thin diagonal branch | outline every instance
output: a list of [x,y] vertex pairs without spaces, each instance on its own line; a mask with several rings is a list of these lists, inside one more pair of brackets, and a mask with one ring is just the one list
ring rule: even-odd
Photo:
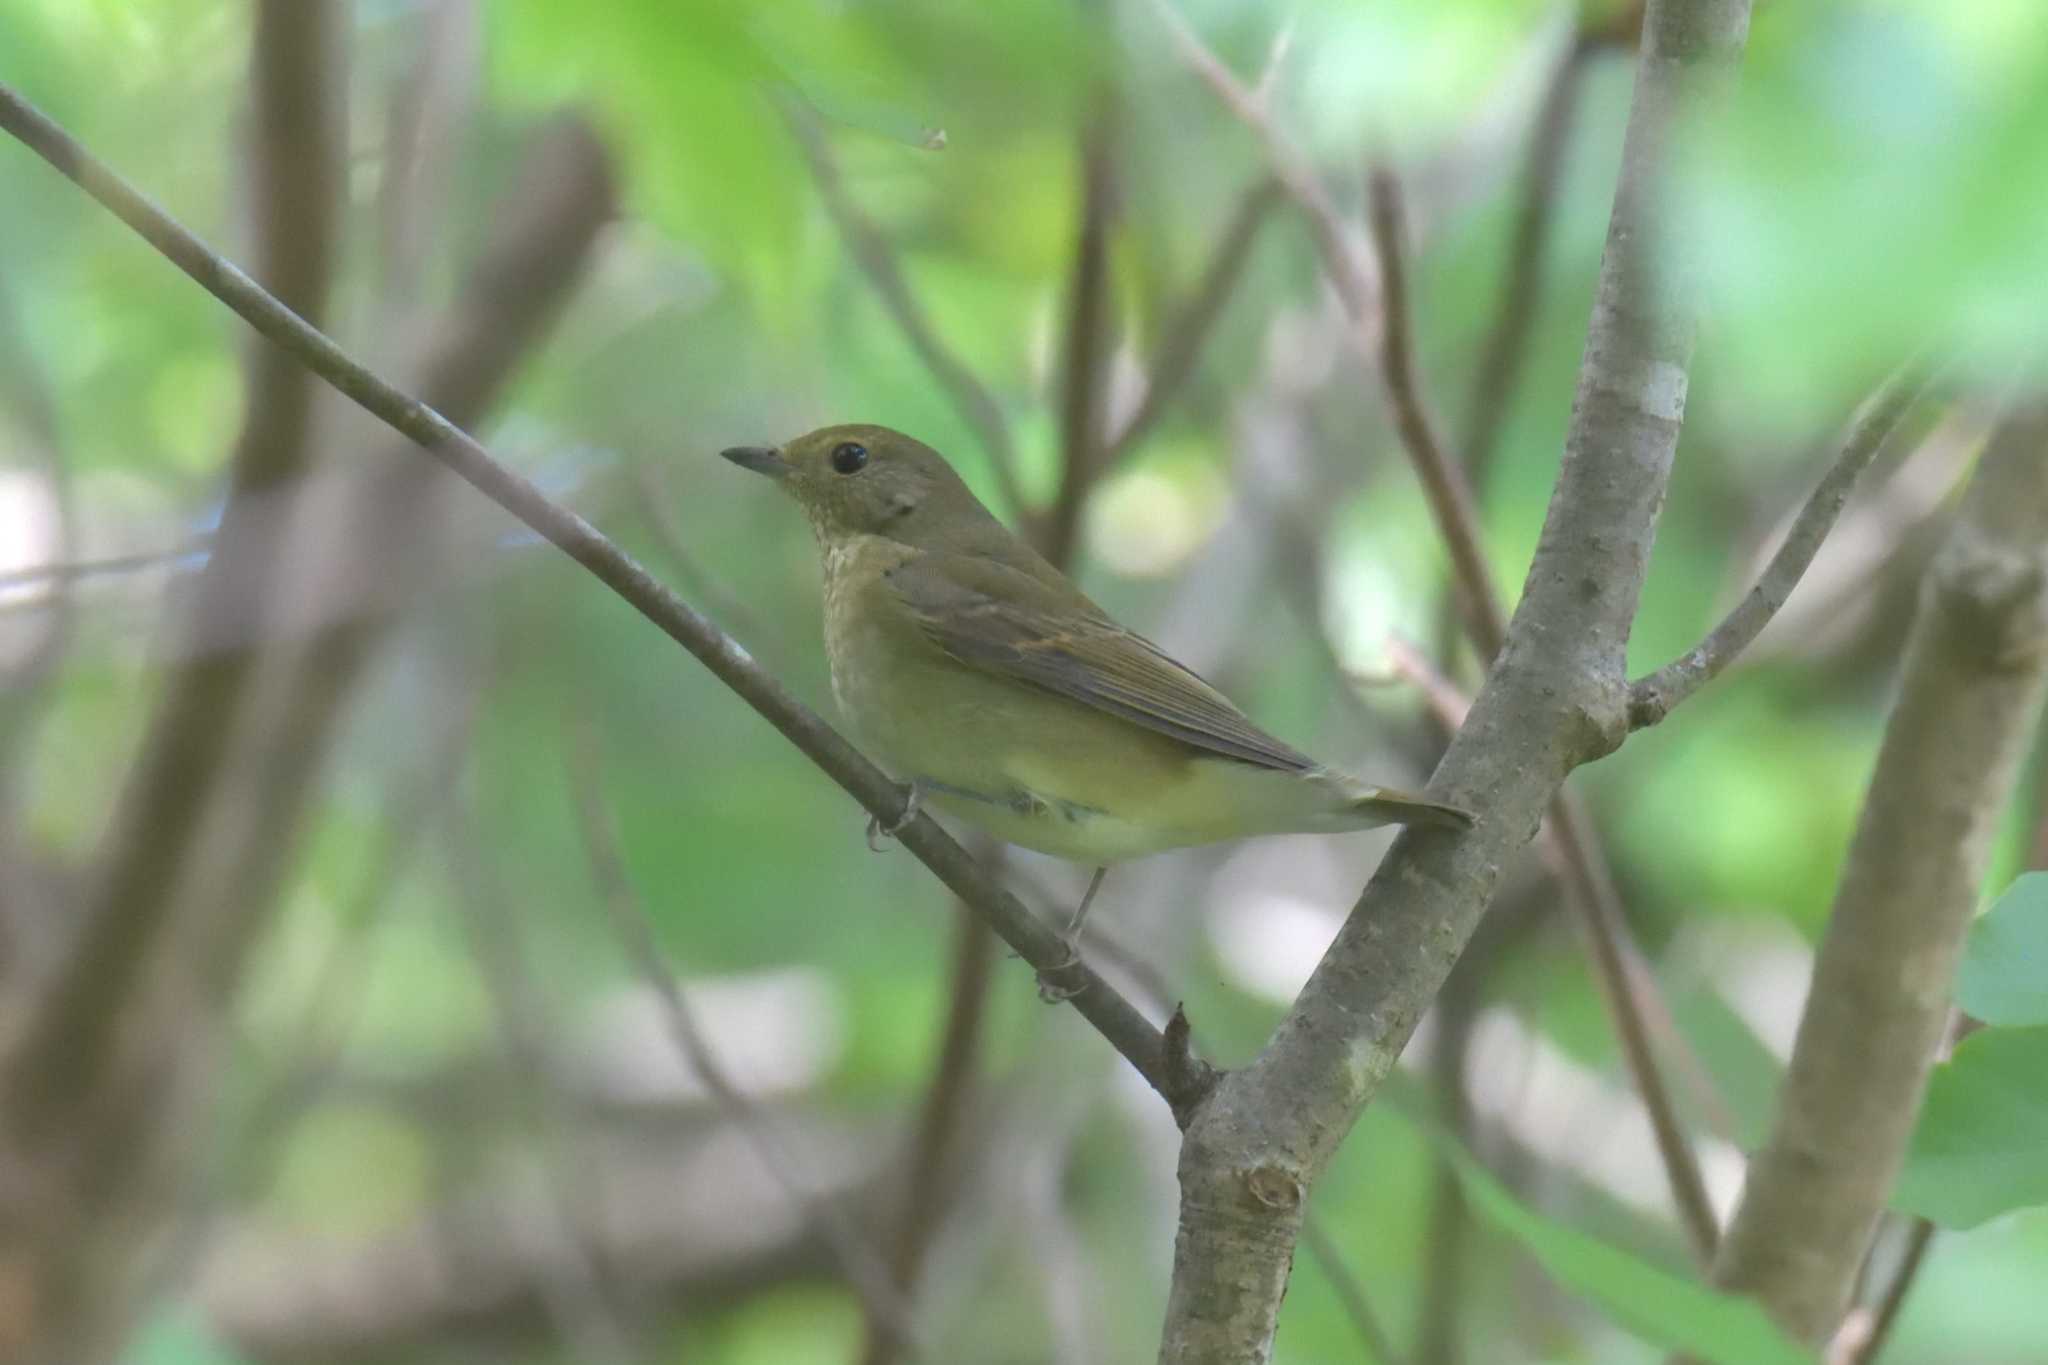
[[1485,488],[1498,446],[1500,430],[1524,367],[1541,293],[1545,259],[1561,185],[1564,157],[1575,127],[1590,56],[1598,47],[1576,36],[1552,72],[1535,115],[1495,318],[1486,338],[1467,402],[1461,444],[1466,479],[1476,490]]
[[1060,399],[1060,421],[1063,464],[1056,498],[1033,537],[1039,549],[1055,565],[1071,561],[1086,498],[1097,479],[1103,459],[1104,423],[1113,327],[1109,249],[1109,236],[1115,211],[1115,96],[1107,91],[1098,97],[1099,108],[1081,137],[1080,162],[1082,178],[1079,219],[1069,291]]
[[566,745],[571,786],[586,854],[613,932],[625,946],[634,967],[660,1001],[672,1041],[713,1098],[755,1150],[764,1167],[828,1245],[847,1282],[860,1299],[870,1321],[884,1327],[896,1349],[913,1349],[916,1339],[907,1306],[883,1260],[837,1204],[817,1195],[798,1174],[797,1164],[771,1130],[765,1115],[729,1074],[699,1024],[680,983],[655,936],[625,863],[613,818],[604,797],[596,737],[586,724],[573,726]]
[[1624,1063],[1644,1104],[1681,1224],[1701,1265],[1711,1262],[1721,1232],[1701,1167],[1651,1045],[1649,1013],[1664,1010],[1647,1002],[1657,995],[1647,967],[1627,928],[1624,910],[1605,863],[1592,852],[1590,820],[1572,792],[1562,789],[1548,811],[1549,826],[1559,852],[1560,873],[1582,926]]
[[[950,1175],[956,1142],[975,1080],[995,962],[994,939],[984,918],[962,903],[953,907],[954,941],[939,1054],[923,1096],[901,1168],[907,1184],[887,1274],[890,1287],[904,1297],[916,1292],[926,1253],[956,1186]],[[905,1333],[871,1311],[862,1359],[868,1365],[885,1365],[899,1356]],[[990,850],[999,866],[1000,848]]]
[[1899,1259],[1880,1297],[1869,1307],[1855,1310],[1837,1333],[1826,1354],[1827,1365],[1869,1365],[1878,1358],[1927,1256],[1936,1228],[1930,1220],[1916,1217],[1911,1222]]
[[[1447,454],[1427,402],[1415,358],[1404,243],[1405,228],[1398,182],[1390,169],[1376,165],[1368,176],[1368,201],[1371,238],[1379,268],[1380,370],[1398,433],[1419,478],[1467,605],[1472,636],[1483,658],[1491,660],[1506,637],[1506,617],[1479,534],[1479,519],[1471,490],[1461,466]],[[1354,325],[1364,328],[1370,315],[1354,312]]]
[[1930,383],[1933,372],[1924,362],[1911,361],[1865,400],[1850,423],[1834,461],[1792,523],[1785,539],[1744,599],[1693,650],[1631,685],[1630,722],[1633,729],[1659,724],[1676,707],[1726,669],[1762,632],[1801,581],[1843,510],[1858,481],[1885,442]]
[[1112,438],[1101,460],[1104,470],[1113,469],[1138,446],[1196,370],[1198,360],[1241,277],[1259,233],[1281,196],[1280,184],[1269,175],[1262,175],[1239,199],[1191,295],[1161,331],[1159,350],[1137,407]]
[[792,656],[785,648],[786,642],[740,595],[703,567],[692,550],[675,514],[677,496],[665,467],[652,462],[628,461],[622,466],[625,479],[635,496],[635,507],[666,562],[669,573],[679,580],[685,590],[748,637],[766,644],[771,663],[781,667]]
[[807,111],[786,105],[784,117],[806,157],[824,203],[851,254],[875,290],[887,312],[963,419],[975,430],[989,456],[1001,495],[1013,513],[1022,517],[1029,510],[1017,472],[1017,457],[1007,421],[993,395],[941,339],[914,295],[888,239],[848,192],[831,146],[817,122]]
[[[737,642],[659,583],[647,570],[577,514],[557,504],[434,409],[396,389],[194,237],[12,89],[0,83],[0,126],[68,177],[244,320],[372,415],[407,437],[513,516],[566,553],[705,666],[872,814],[892,823],[902,814],[902,790],[756,662]],[[993,881],[929,815],[919,814],[896,837],[956,894],[990,917],[1000,935],[1035,969],[1074,988],[1068,1000],[1180,1113],[1199,1096],[1169,1082],[1162,1034],[1097,974],[1072,960],[1060,937]]]
[[1206,83],[1231,112],[1260,138],[1271,173],[1289,196],[1300,206],[1332,281],[1348,311],[1358,316],[1369,312],[1373,289],[1345,240],[1339,217],[1312,165],[1272,122],[1263,96],[1247,88],[1201,40],[1168,0],[1152,0],[1152,7],[1185,65]]
[[577,1210],[587,1201],[581,1188],[586,1153],[564,1119],[548,1080],[549,1014],[522,944],[522,910],[485,854],[471,802],[458,799],[444,815],[444,843],[456,886],[455,901],[495,1017],[503,1084],[520,1105],[539,1147],[541,1203],[552,1232],[536,1265],[541,1302],[560,1343],[578,1360],[598,1365],[626,1365],[638,1355],[634,1334],[619,1307],[620,1291]]

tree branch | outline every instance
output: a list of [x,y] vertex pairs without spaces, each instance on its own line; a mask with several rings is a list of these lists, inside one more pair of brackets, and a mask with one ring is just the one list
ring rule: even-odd
[[1881,1295],[1869,1308],[1852,1311],[1830,1343],[1826,1358],[1828,1365],[1869,1365],[1878,1358],[1908,1294],[1921,1269],[1935,1233],[1934,1224],[1924,1217],[1912,1218],[1896,1263]]
[[1931,381],[1932,371],[1924,364],[1911,361],[1865,400],[1851,421],[1834,462],[1797,515],[1784,540],[1747,595],[1701,643],[1685,655],[1631,685],[1629,722],[1634,730],[1654,725],[1719,674],[1763,631],[1800,582],[1842,512],[1860,476]]
[[[1451,556],[1455,578],[1466,601],[1471,634],[1484,659],[1491,660],[1505,640],[1506,618],[1480,538],[1479,522],[1470,486],[1461,467],[1446,454],[1427,404],[1415,360],[1403,238],[1405,231],[1398,182],[1390,170],[1378,165],[1371,170],[1368,183],[1369,224],[1380,275],[1380,368],[1398,434],[1419,478],[1439,532]],[[1356,310],[1353,323],[1363,329],[1371,314]]]
[[1137,407],[1110,440],[1100,462],[1105,472],[1116,467],[1138,446],[1196,370],[1198,360],[1241,277],[1259,233],[1280,198],[1280,185],[1269,175],[1262,175],[1240,198],[1190,296],[1161,331],[1158,351]]
[[1713,1274],[1720,1286],[1756,1296],[1797,1339],[1820,1342],[1839,1322],[1869,1236],[1900,1167],[1945,1022],[1954,969],[1974,908],[1995,831],[2048,683],[2048,404],[2035,395],[2006,418],[1982,459],[1965,507],[1927,578],[1902,670],[1901,687],[1822,943],[1770,1138],[1756,1157]]
[[869,1322],[877,1325],[893,1348],[911,1348],[917,1343],[908,1309],[887,1266],[841,1207],[814,1193],[772,1131],[760,1109],[732,1079],[701,1027],[649,924],[647,915],[626,869],[613,818],[603,798],[596,739],[586,726],[578,726],[568,739],[569,777],[583,839],[601,902],[634,967],[660,1001],[673,1042],[716,1103],[754,1149],[764,1169],[813,1225],[863,1306]]
[[[1486,661],[1496,658],[1505,638],[1505,613],[1487,562],[1472,494],[1458,463],[1448,457],[1426,402],[1415,358],[1398,182],[1388,169],[1376,166],[1369,178],[1369,221],[1380,278],[1376,300],[1330,202],[1263,108],[1160,0],[1187,60],[1263,140],[1275,175],[1287,186],[1312,224],[1325,269],[1359,337],[1367,337],[1377,319],[1379,369],[1402,442],[1451,558],[1455,585],[1464,602],[1468,634]],[[1649,1044],[1648,1014],[1667,1013],[1643,998],[1654,993],[1654,979],[1642,964],[1583,808],[1561,790],[1549,812],[1570,899],[1579,918],[1628,1069],[1645,1104],[1683,1224],[1703,1265],[1711,1258],[1718,1232],[1703,1175]]]
[[522,912],[484,855],[471,802],[458,798],[444,814],[444,844],[455,887],[456,906],[496,1022],[498,1077],[534,1141],[539,1168],[534,1177],[542,1252],[535,1261],[539,1298],[553,1334],[572,1357],[589,1365],[627,1365],[638,1355],[636,1337],[621,1311],[622,1287],[616,1283],[616,1262],[604,1261],[580,1214],[590,1203],[587,1143],[566,1123],[549,1084],[547,1036],[555,1030],[523,947]]
[[1103,463],[1104,425],[1109,361],[1114,349],[1109,250],[1109,235],[1115,211],[1114,94],[1105,91],[1098,95],[1098,109],[1082,136],[1080,213],[1069,292],[1060,399],[1062,471],[1054,502],[1032,536],[1040,551],[1054,564],[1067,565],[1073,557],[1083,506]]
[[[553,502],[430,406],[395,389],[165,215],[8,86],[0,85],[0,125],[94,197],[239,316],[355,402],[417,444],[531,529],[556,545],[703,664],[872,814],[892,822],[902,813],[902,790],[753,660],[745,649],[654,579],[645,569],[577,514]],[[1069,1001],[1168,1101],[1182,1104],[1165,1083],[1161,1033],[1086,965],[1074,964],[1058,934],[997,885],[930,816],[919,814],[897,837],[952,890],[990,918],[1000,935],[1034,968],[1074,988]]]
[[1575,37],[1557,63],[1540,101],[1526,156],[1526,164],[1494,321],[1489,329],[1468,397],[1461,443],[1466,481],[1476,489],[1484,489],[1492,468],[1500,431],[1524,365],[1540,298],[1544,264],[1561,183],[1564,157],[1575,124],[1592,46]]
[[1696,315],[1685,225],[1662,200],[1683,125],[1715,113],[1747,34],[1746,0],[1655,0],[1649,7],[1621,171],[1574,413],[1550,511],[1503,649],[1431,788],[1481,811],[1471,832],[1403,831],[1264,1052],[1247,1068],[1225,1074],[1188,1124],[1180,1163],[1181,1217],[1160,1359],[1164,1365],[1235,1365],[1267,1361],[1306,1195],[1380,1084],[1480,918],[1502,868],[1527,843],[1570,769],[1612,750],[1626,734],[1624,644],[1635,613],[1675,449]]
[[[190,631],[201,646],[174,671],[116,808],[98,887],[81,911],[78,942],[43,1003],[9,1080],[10,1109],[21,1133],[45,1132],[52,1117],[99,1086],[136,977],[170,918],[215,787],[226,767],[236,719],[253,684],[262,652],[259,641],[225,651],[205,646],[222,635],[216,623],[258,618],[288,547],[269,495],[299,476],[309,464],[315,386],[302,369],[268,346],[252,348],[246,363],[247,414],[232,458],[228,498],[212,557],[202,575]],[[268,0],[257,8],[251,72],[256,106],[251,117],[257,268],[292,308],[317,319],[324,305],[334,264],[344,161],[342,20],[331,0]],[[78,160],[76,174],[94,175],[89,163]]]

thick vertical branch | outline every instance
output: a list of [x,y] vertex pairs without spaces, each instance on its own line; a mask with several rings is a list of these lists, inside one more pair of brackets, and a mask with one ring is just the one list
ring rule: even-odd
[[1662,197],[1677,134],[1721,96],[1747,34],[1747,0],[1660,0],[1649,7],[1620,175],[1571,428],[1543,535],[1498,661],[1440,767],[1433,790],[1482,812],[1467,835],[1410,830],[1399,838],[1265,1051],[1247,1069],[1225,1076],[1190,1118],[1180,1165],[1182,1206],[1161,1357],[1163,1365],[1241,1365],[1267,1361],[1307,1193],[1383,1079],[1478,922],[1503,866],[1530,838],[1569,770],[1618,745],[1626,729],[1624,647],[1635,614],[1679,430],[1695,320],[1692,276],[1682,236]]
[[[208,647],[235,634],[224,623],[256,619],[286,548],[273,496],[307,467],[316,382],[288,357],[258,341],[249,352],[246,370],[247,415],[233,455],[229,494],[213,555],[202,577],[191,632],[197,646],[171,678],[114,815],[98,890],[84,907],[78,948],[58,978],[7,1082],[15,1122],[33,1130],[97,1085],[136,975],[166,924],[215,786],[225,768],[235,722],[254,677],[260,651],[256,641],[229,650]],[[300,315],[319,320],[333,269],[344,160],[342,8],[328,0],[268,0],[257,9],[253,62],[252,164],[256,274]]]
[[1040,551],[1055,565],[1070,562],[1085,500],[1103,460],[1108,360],[1112,347],[1109,241],[1115,191],[1110,96],[1103,96],[1104,111],[1096,116],[1082,138],[1080,215],[1069,294],[1060,401],[1060,420],[1064,463],[1056,498],[1034,538]]
[[[1501,649],[1507,621],[1485,557],[1471,491],[1458,464],[1450,458],[1429,408],[1414,353],[1398,181],[1385,167],[1375,169],[1369,180],[1369,227],[1379,272],[1378,299],[1348,243],[1331,203],[1258,102],[1173,14],[1163,0],[1155,0],[1186,60],[1265,142],[1270,167],[1307,216],[1328,277],[1364,345],[1377,334],[1378,367],[1398,432],[1449,554],[1469,636],[1489,665]],[[1698,1163],[1649,1045],[1651,1016],[1664,1013],[1654,1000],[1654,984],[1631,941],[1589,822],[1569,793],[1559,792],[1551,817],[1566,870],[1577,873],[1565,883],[1587,939],[1628,1070],[1645,1103],[1683,1224],[1703,1264],[1711,1257],[1718,1233]],[[1580,41],[1606,41],[1604,26]]]
[[1788,1330],[1808,1342],[1826,1338],[1843,1314],[1858,1263],[1900,1166],[1945,1023],[1955,963],[1977,899],[1991,840],[2040,709],[2048,663],[2048,405],[2036,398],[1999,427],[1963,509],[1924,586],[1895,706],[1823,941],[1771,1137],[1756,1157],[1714,1275],[1719,1285],[1756,1295]]

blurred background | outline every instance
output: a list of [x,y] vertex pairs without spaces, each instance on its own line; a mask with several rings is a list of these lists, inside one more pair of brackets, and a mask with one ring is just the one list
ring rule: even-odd
[[[858,808],[703,670],[553,550],[253,343],[243,326],[59,178],[14,146],[0,150],[0,1018],[17,1039],[55,981],[92,1027],[59,1069],[115,1142],[66,1136],[67,1272],[103,1349],[134,1365],[293,1361],[884,1362],[906,1318],[932,1361],[1131,1362],[1154,1357],[1172,1249],[1176,1131],[1144,1083],[900,851],[868,852]],[[1215,96],[1157,4],[589,0],[15,0],[0,10],[0,75],[350,347],[618,539],[829,717],[814,554],[801,516],[715,454],[842,420],[895,425],[944,450],[993,508],[1032,527],[1104,606],[1216,681],[1267,728],[1341,768],[1417,785],[1480,672],[1372,360],[1378,324],[1350,320],[1257,135]],[[1735,121],[1677,192],[1706,230],[1704,322],[1681,453],[1630,661],[1641,673],[1688,647],[1747,584],[1861,397],[1926,339],[1956,337],[1992,356],[2048,307],[2048,10],[2024,0],[1760,4]],[[1176,8],[1317,172],[1367,273],[1367,168],[1400,177],[1419,375],[1480,500],[1487,553],[1511,593],[1535,545],[1566,424],[1633,79],[1629,7],[1504,0],[1188,0]],[[1782,616],[1731,676],[1576,780],[1668,1009],[1656,1039],[1724,1210],[1763,1122],[1876,743],[1915,589],[1987,422],[1967,402],[1909,422]],[[1316,1198],[1278,1336],[1280,1361],[1650,1361],[1662,1355],[1539,1264],[1526,1225],[1466,1196],[1437,1121],[1529,1211],[1683,1272],[1687,1250],[1571,916],[1538,842]],[[1085,950],[1156,1020],[1183,1000],[1208,1058],[1247,1060],[1291,1000],[1388,842],[1374,835],[1253,841],[1135,863],[1108,879]],[[2048,1216],[2035,1210],[1937,1239],[1887,1359],[2020,1363],[2048,1354]],[[2012,814],[1991,885],[2048,855],[2038,773]],[[1071,906],[1082,872],[1015,852],[1006,875],[1047,916]],[[111,965],[74,982],[80,944]]]

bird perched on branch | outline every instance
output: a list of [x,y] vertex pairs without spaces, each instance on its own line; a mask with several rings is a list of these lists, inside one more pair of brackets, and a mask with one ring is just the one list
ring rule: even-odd
[[1096,868],[1066,935],[1071,946],[1110,863],[1175,847],[1267,834],[1352,831],[1393,823],[1466,828],[1469,812],[1411,793],[1369,784],[1322,765],[1255,726],[1222,694],[1149,641],[1120,625],[982,505],[939,453],[903,433],[870,424],[822,428],[779,447],[734,447],[723,457],[772,479],[806,512],[822,553],[825,636],[834,694],[861,742],[909,788],[903,815],[883,831],[892,834],[927,804],[1009,842]]

